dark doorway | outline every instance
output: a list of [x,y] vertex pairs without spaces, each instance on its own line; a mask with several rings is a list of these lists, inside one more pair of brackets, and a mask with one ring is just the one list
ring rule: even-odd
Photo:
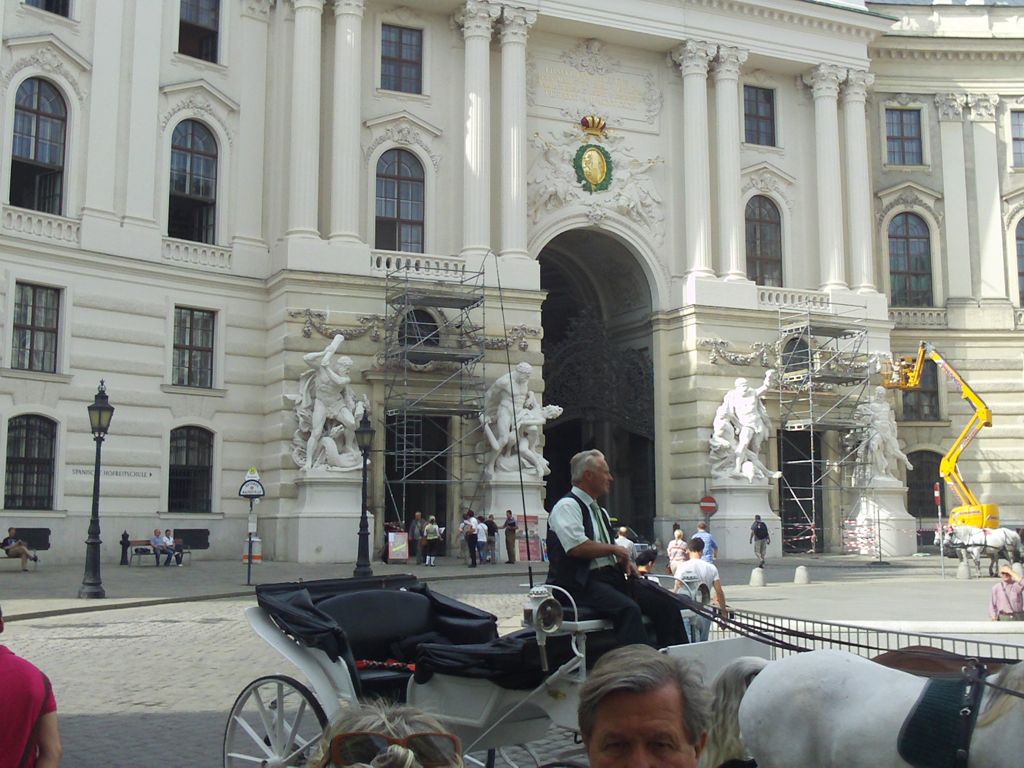
[[650,320],[651,308],[650,287],[636,257],[615,237],[593,230],[575,230],[558,235],[540,254],[541,288],[548,293],[542,308],[545,402],[562,406],[565,413],[545,429],[545,456],[552,466],[547,481],[546,505],[548,509],[571,487],[569,461],[576,452],[594,447],[606,454],[615,482],[605,503],[611,515],[648,536],[652,535],[655,504],[653,381]]
[[788,553],[819,553],[824,551],[823,518],[822,472],[824,467],[821,436],[817,432],[779,430],[778,435],[779,457],[780,468],[783,474],[779,482],[779,492],[783,539],[783,552]]
[[420,511],[425,519],[435,515],[438,526],[445,528],[448,524],[447,514],[449,482],[448,453],[449,439],[447,418],[433,418],[408,414],[403,417],[399,415],[388,415],[386,423],[387,427],[385,459],[386,490],[385,499],[385,522],[399,523],[406,529],[415,512]]
[[922,450],[910,453],[907,458],[913,466],[913,470],[908,470],[907,477],[908,493],[907,502],[908,512],[917,519],[918,545],[930,545],[934,543],[934,529],[939,520],[934,498],[934,486],[938,482],[944,520],[950,511],[946,505],[945,482],[940,478],[939,469],[942,455],[933,451]]

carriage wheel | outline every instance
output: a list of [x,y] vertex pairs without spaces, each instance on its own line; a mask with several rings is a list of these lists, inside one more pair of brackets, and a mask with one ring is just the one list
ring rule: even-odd
[[281,675],[271,675],[256,679],[243,689],[232,707],[225,731],[223,751],[225,768],[264,766],[268,768],[284,768],[305,765],[327,723],[326,715],[311,691],[297,680]]

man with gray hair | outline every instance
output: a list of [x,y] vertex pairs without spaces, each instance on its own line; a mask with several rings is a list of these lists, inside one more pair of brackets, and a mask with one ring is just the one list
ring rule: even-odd
[[548,582],[569,591],[576,603],[613,622],[617,642],[621,645],[650,643],[642,621],[645,615],[651,619],[659,647],[687,643],[680,613],[682,606],[671,593],[644,579],[639,578],[636,566],[625,548],[616,544],[607,512],[598,505],[597,499],[608,493],[613,479],[604,455],[597,450],[579,452],[571,460],[572,490],[554,505],[548,520],[547,546],[549,561]]
[[646,646],[634,645],[616,649],[604,655],[591,672],[581,690],[578,711],[578,723],[591,768],[695,768],[706,741],[711,718],[711,695],[705,686],[699,665],[658,652]]

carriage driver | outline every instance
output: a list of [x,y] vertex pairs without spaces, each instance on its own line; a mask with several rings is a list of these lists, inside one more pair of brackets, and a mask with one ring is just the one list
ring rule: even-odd
[[679,611],[681,607],[670,593],[644,579],[640,579],[626,549],[616,545],[607,513],[596,501],[609,491],[613,479],[604,455],[597,450],[579,452],[571,460],[572,491],[556,503],[548,519],[547,543],[549,558],[548,582],[567,590],[579,604],[588,607],[601,617],[613,621],[618,644],[650,644],[643,623],[643,614],[651,618],[656,634],[658,647],[687,643]]

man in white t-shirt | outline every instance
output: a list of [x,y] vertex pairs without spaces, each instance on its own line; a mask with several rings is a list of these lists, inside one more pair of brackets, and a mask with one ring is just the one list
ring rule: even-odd
[[620,527],[618,530],[618,536],[614,539],[614,544],[628,550],[630,560],[635,563],[636,561],[636,550],[634,542],[628,538],[628,527]]
[[468,510],[465,514],[461,529],[463,533],[469,553],[470,559],[469,567],[473,568],[477,566],[478,550],[478,536],[480,524],[472,510]]
[[[719,611],[724,611],[726,607],[725,595],[721,585],[718,569],[714,564],[702,559],[704,540],[696,536],[690,540],[687,558],[676,566],[674,573],[675,582],[673,591],[678,592],[684,583],[695,583],[706,588],[709,596],[713,590],[715,596],[714,601]],[[694,642],[707,641],[712,620],[698,615],[693,618],[693,624],[697,636],[690,639]]]

